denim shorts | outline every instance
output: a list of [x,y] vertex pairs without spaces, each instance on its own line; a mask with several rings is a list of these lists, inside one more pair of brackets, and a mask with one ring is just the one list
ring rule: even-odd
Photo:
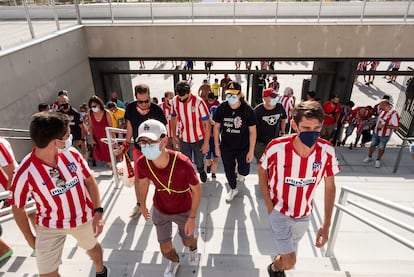
[[390,139],[390,136],[385,136],[381,137],[377,134],[374,132],[372,136],[371,146],[374,147],[378,146],[379,149],[384,150],[387,144]]

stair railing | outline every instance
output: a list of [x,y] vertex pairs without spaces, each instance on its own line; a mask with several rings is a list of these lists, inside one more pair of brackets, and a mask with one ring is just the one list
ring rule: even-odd
[[409,232],[414,233],[414,226],[398,220],[379,211],[352,200],[348,200],[348,195],[351,194],[367,200],[400,213],[405,216],[414,219],[414,209],[406,207],[384,199],[370,195],[349,187],[342,187],[340,195],[337,203],[335,203],[336,210],[331,230],[326,252],[326,256],[330,257],[335,256],[333,252],[338,234],[339,227],[343,213],[350,215],[355,218],[409,248],[414,250],[414,242],[401,235],[362,215],[353,209],[346,207],[347,204],[351,205],[374,216]]

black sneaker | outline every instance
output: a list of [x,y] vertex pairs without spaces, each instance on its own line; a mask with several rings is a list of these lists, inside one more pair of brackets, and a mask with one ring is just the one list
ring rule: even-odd
[[104,270],[103,271],[98,273],[97,271],[96,276],[97,277],[107,277],[108,275],[108,268],[107,270],[106,266],[104,266]]
[[212,179],[216,179],[216,174],[214,173],[212,173]]
[[207,173],[211,173],[211,166],[207,166],[206,169],[207,167]]
[[205,171],[203,171],[199,173],[200,175],[200,179],[202,183],[203,181],[203,183],[207,181],[207,175]]
[[285,271],[273,271],[272,266],[271,268],[272,264],[270,264],[267,269],[270,277],[286,277],[285,273],[283,272]]

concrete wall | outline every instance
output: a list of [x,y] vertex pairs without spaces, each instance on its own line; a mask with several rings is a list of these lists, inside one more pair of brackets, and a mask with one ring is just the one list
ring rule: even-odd
[[[0,110],[0,128],[11,128],[28,129],[31,115],[37,111],[37,104],[41,102],[53,103],[56,98],[58,90],[67,89],[73,106],[78,107],[80,103],[88,100],[94,91],[89,64],[86,40],[82,27],[78,27],[72,30],[51,36],[40,41],[34,41],[30,44],[22,46],[18,49],[10,49],[1,53],[0,60],[0,89],[1,93]],[[18,158],[30,150],[30,142],[18,142],[14,147]]]
[[126,26],[115,25],[111,26],[85,26],[85,30],[90,57],[157,58],[161,56],[181,58],[189,57],[232,58],[253,58],[298,59],[321,58],[374,58],[412,59],[414,43],[414,25],[408,24],[400,25],[396,24],[348,25],[331,24],[309,25],[287,25],[283,24],[251,25],[160,25]]

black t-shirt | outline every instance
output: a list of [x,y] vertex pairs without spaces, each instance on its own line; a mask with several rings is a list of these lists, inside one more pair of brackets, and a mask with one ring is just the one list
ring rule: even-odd
[[81,129],[79,125],[83,123],[83,120],[80,114],[76,109],[71,106],[70,105],[70,110],[66,113],[63,111],[59,111],[66,114],[69,116],[70,120],[69,126],[70,126],[72,136],[73,140],[78,140],[82,139],[82,134]]
[[221,135],[221,146],[236,150],[241,149],[245,149],[249,147],[249,126],[253,126],[256,125],[256,120],[253,109],[246,103],[244,102],[236,109],[232,109],[226,101],[219,105],[213,117],[214,122],[220,123],[221,125],[220,131]]
[[125,113],[125,119],[130,121],[132,127],[133,133],[133,137],[135,146],[138,147],[138,145],[135,141],[138,135],[138,128],[141,123],[149,119],[155,119],[161,122],[166,125],[167,121],[163,111],[162,110],[159,106],[153,103],[150,104],[150,110],[147,114],[143,115],[140,114],[137,110],[137,101],[128,104]]
[[286,119],[287,117],[285,110],[282,105],[283,104],[277,103],[273,110],[266,110],[262,103],[255,107],[254,113],[256,117],[257,123],[257,141],[263,143],[268,144],[273,138],[278,137],[281,125],[281,119]]

